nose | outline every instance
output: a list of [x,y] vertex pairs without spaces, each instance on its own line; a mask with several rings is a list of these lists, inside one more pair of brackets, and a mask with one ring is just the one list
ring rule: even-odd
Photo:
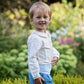
[[46,20],[42,17],[41,20],[42,21]]

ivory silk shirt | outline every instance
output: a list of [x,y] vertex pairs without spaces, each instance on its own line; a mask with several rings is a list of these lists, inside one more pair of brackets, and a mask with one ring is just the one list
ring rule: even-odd
[[54,48],[53,48],[50,34],[48,32],[44,33],[34,30],[30,36],[29,37],[27,42],[28,46],[28,63],[29,71],[31,74],[34,80],[35,79],[36,79],[41,76],[40,75],[39,73],[51,74],[50,73],[51,69],[51,60],[53,59],[53,55],[54,56],[58,57],[59,60],[59,52]]

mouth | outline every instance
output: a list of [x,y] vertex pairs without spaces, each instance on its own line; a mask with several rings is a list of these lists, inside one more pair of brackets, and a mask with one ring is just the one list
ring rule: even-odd
[[40,22],[39,25],[46,25],[46,23],[44,22]]

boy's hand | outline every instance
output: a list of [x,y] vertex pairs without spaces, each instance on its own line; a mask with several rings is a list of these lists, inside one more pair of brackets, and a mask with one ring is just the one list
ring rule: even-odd
[[42,84],[42,80],[43,81],[45,80],[41,77],[38,78],[34,80],[34,84]]
[[54,66],[58,60],[58,59],[59,58],[54,56],[51,62],[51,65]]

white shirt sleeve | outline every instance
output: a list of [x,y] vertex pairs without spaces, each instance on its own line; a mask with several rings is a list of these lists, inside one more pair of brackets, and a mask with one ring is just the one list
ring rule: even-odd
[[59,60],[59,54],[60,55],[58,51],[53,47],[53,56],[54,56],[58,57]]
[[27,43],[28,43],[28,63],[30,72],[34,80],[35,79],[36,79],[40,77],[39,70],[39,66],[37,56],[37,52],[38,54],[40,47],[41,49],[42,42],[38,39],[40,38],[34,38],[36,37],[29,39]]

